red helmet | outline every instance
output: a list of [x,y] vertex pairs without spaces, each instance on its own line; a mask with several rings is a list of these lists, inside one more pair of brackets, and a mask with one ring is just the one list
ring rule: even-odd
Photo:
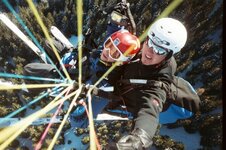
[[105,48],[110,50],[109,54],[110,55],[108,56],[117,61],[127,61],[131,59],[139,52],[140,48],[140,42],[138,38],[134,35],[129,32],[128,30],[123,29],[113,33],[110,37],[108,37],[104,44],[104,46]]

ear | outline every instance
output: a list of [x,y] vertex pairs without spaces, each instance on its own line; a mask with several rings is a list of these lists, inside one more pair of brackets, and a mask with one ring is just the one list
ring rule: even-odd
[[165,59],[166,60],[170,59],[173,55],[173,51],[170,51],[169,54],[168,53]]

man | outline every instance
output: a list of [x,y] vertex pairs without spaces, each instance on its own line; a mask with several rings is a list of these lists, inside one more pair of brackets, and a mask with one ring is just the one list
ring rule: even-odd
[[[110,83],[113,84],[117,94],[123,97],[124,100],[127,107],[133,108],[132,112],[135,117],[135,122],[134,129],[130,134],[123,137],[115,144],[111,145],[106,149],[133,150],[137,150],[145,149],[149,148],[152,144],[152,139],[156,131],[158,125],[159,119],[159,115],[163,108],[164,103],[166,102],[167,92],[170,88],[170,84],[173,78],[176,66],[171,65],[174,59],[173,55],[181,50],[184,46],[186,42],[187,38],[187,33],[186,29],[182,23],[177,20],[170,18],[163,18],[156,21],[150,28],[148,32],[148,36],[142,46],[140,60],[139,62],[131,63],[124,65],[119,68],[116,68],[117,73],[110,74],[108,78]],[[147,84],[146,86],[138,87],[140,86],[135,87],[127,84],[125,85],[118,81],[125,80],[130,80],[131,78],[138,81],[142,79],[152,80],[152,83],[161,83],[162,86],[158,86],[155,84]]]
[[[112,34],[108,37],[106,39],[103,45],[103,47],[101,51],[97,57],[98,62],[96,63],[95,67],[96,77],[99,78],[111,67],[114,62],[118,61],[120,62],[119,66],[129,63],[130,63],[131,59],[133,59],[140,50],[140,42],[138,38],[134,35],[129,32],[129,31],[124,29],[120,29]],[[129,51],[125,56],[124,53],[128,50]],[[96,80],[92,80],[93,84]]]

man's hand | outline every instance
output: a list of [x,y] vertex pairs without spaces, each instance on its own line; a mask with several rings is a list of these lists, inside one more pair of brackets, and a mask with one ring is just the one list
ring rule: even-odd
[[92,89],[92,93],[93,95],[97,95],[98,93],[98,88],[93,85],[88,84],[86,85],[85,86],[86,92],[90,89]]
[[128,135],[123,137],[118,141],[117,145],[116,143],[118,149],[121,150],[140,150],[144,149],[142,147],[142,142],[141,142],[139,137],[135,135]]

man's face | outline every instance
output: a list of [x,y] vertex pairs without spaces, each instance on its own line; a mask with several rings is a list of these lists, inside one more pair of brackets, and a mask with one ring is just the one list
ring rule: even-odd
[[142,51],[142,55],[141,60],[142,64],[147,65],[155,65],[160,63],[165,59],[167,55],[160,55],[156,53],[153,49],[153,47],[149,47],[148,44],[147,39],[143,44],[143,46],[141,50]]
[[[103,61],[108,62],[112,62],[121,61],[123,62],[128,60],[129,58],[129,56],[125,56],[114,43],[112,39],[110,38],[109,38],[105,41],[104,46],[104,47],[102,51],[100,59]],[[117,42],[117,38],[115,41]]]

